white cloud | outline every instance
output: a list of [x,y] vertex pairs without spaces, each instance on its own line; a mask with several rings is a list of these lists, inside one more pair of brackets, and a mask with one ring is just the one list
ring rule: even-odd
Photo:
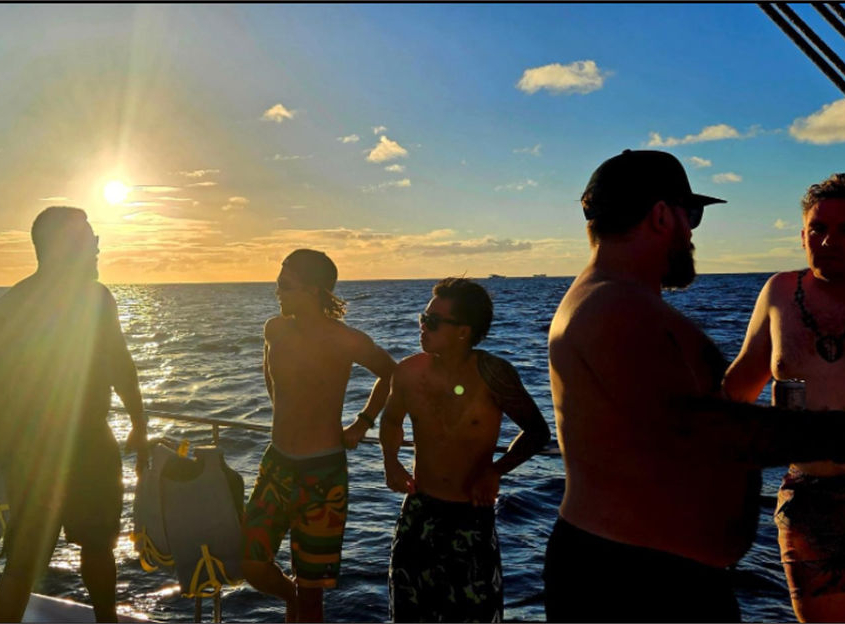
[[173,197],[167,196],[163,196],[165,197],[159,197],[158,200],[161,201],[184,202],[189,202],[194,201],[190,198]]
[[797,118],[789,128],[790,135],[798,141],[815,144],[828,144],[845,142],[845,98],[829,104],[824,105],[822,109],[804,118]]
[[377,126],[372,127],[373,134],[379,134],[387,131],[388,127],[381,125]]
[[262,119],[275,122],[280,123],[287,119],[293,119],[296,111],[291,111],[284,107],[281,103],[277,103],[262,114]]
[[795,227],[794,225],[782,219],[778,218],[773,224],[774,229],[783,230],[791,229]]
[[209,181],[202,181],[204,182],[193,183],[186,186],[191,187],[211,187],[216,186],[219,184],[217,182]]
[[354,143],[359,141],[360,137],[356,134],[352,134],[342,137],[338,137],[337,140],[345,144],[348,143]]
[[408,153],[406,149],[401,146],[396,142],[389,139],[382,134],[378,143],[370,152],[367,157],[367,161],[379,163],[401,157],[407,157]]
[[732,183],[737,183],[742,181],[742,177],[736,173],[730,172],[715,174],[712,177],[712,181],[717,184]]
[[50,196],[52,197],[39,198],[38,202],[39,201],[52,202],[66,201],[70,201],[68,197],[60,196]]
[[589,60],[574,62],[566,66],[556,63],[534,68],[526,69],[516,86],[521,90],[530,94],[544,88],[553,93],[560,93],[564,92],[586,94],[602,88],[605,78],[610,74],[601,72],[594,61]]
[[707,159],[695,156],[693,156],[687,159],[694,167],[699,168],[704,168],[712,166],[712,161]]
[[[678,145],[728,139],[735,139],[744,138],[736,129],[726,124],[718,124],[704,127],[699,133],[694,135],[690,134],[682,138],[671,137],[663,138],[658,132],[650,132],[648,146],[651,147],[670,147]],[[745,136],[754,136],[757,132],[753,130]]]
[[133,201],[129,202],[124,202],[123,205],[129,207],[137,208],[138,207],[142,207],[146,208],[153,207],[165,207],[165,205],[157,201]]
[[132,187],[134,191],[135,190],[153,194],[164,193],[177,192],[181,190],[180,187],[168,186],[140,185]]
[[218,173],[221,171],[218,169],[197,169],[199,170],[187,171],[181,171],[177,174],[190,178],[201,178],[207,175],[212,174]]
[[512,153],[519,154],[529,154],[538,158],[541,154],[541,144],[538,143],[532,147],[527,147],[514,149]]
[[244,197],[239,196],[235,196],[228,199],[228,203],[221,208],[222,211],[226,212],[234,210],[239,210],[243,209],[246,205],[250,203],[248,199]]
[[[724,253],[717,257],[705,261],[714,267],[734,265],[745,268],[759,268],[764,265],[758,264],[762,260],[776,260],[793,261],[802,259],[804,253],[799,245],[794,245],[790,247],[774,247],[768,250],[762,252],[746,253]],[[737,269],[735,269],[729,272],[733,272]]]
[[393,164],[386,167],[385,166],[385,171],[396,173],[399,173],[404,172],[406,167],[403,165],[397,164]]
[[410,179],[406,178],[400,180],[384,182],[377,185],[373,185],[362,187],[362,192],[369,193],[393,187],[401,188],[410,187],[411,183]]
[[495,187],[494,190],[498,192],[503,190],[512,191],[522,191],[527,188],[532,187],[537,187],[538,183],[531,179],[526,179],[526,180],[508,184],[506,185],[500,185]]
[[313,155],[309,155],[305,156],[301,155],[287,155],[275,154],[271,160],[278,161],[289,161],[296,160],[309,159],[313,158]]

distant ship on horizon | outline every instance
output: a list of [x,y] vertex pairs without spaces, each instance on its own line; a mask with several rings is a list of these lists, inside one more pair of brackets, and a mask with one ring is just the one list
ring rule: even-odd
[[504,275],[496,274],[494,273],[489,275],[489,279],[504,279],[505,277]]
[[532,277],[535,278],[543,278],[547,277],[547,274],[543,273],[538,273],[540,274],[533,274]]

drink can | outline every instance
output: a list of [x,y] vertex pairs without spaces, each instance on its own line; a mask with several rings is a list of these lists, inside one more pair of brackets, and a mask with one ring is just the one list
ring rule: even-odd
[[772,404],[775,406],[788,409],[803,410],[806,406],[806,384],[804,380],[800,379],[788,379],[786,380],[774,380],[772,384]]

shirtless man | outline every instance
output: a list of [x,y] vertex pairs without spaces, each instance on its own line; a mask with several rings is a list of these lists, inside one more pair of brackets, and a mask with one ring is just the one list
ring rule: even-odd
[[[803,220],[801,238],[809,269],[779,273],[771,277],[760,292],[741,352],[726,374],[724,388],[727,395],[736,400],[754,402],[772,377],[778,380],[796,378],[806,380],[806,406],[811,409],[842,409],[845,405],[845,362],[843,344],[845,340],[845,174],[840,173],[810,187],[802,200]],[[845,621],[845,464],[828,461],[792,463],[782,483],[775,519],[778,527],[781,555],[795,613],[800,621]]]
[[[391,619],[398,622],[501,621],[503,613],[502,575],[494,508],[501,477],[542,449],[551,437],[548,426],[511,365],[501,358],[474,347],[488,334],[494,307],[483,287],[463,278],[446,278],[433,287],[433,296],[420,319],[420,341],[423,352],[404,359],[396,368],[380,428],[387,486],[406,495],[392,545],[389,578]],[[406,413],[411,415],[415,452],[412,478],[398,459]],[[493,462],[503,412],[522,429],[505,454]]]
[[721,381],[726,364],[715,345],[689,320],[662,300],[661,287],[684,287],[695,278],[691,232],[700,222],[704,206],[721,200],[692,193],[682,165],[667,152],[627,150],[603,163],[593,174],[581,199],[593,255],[558,306],[549,334],[550,374],[559,444],[565,460],[567,481],[558,519],[548,543],[545,568],[546,612],[550,621],[737,621],[740,615],[726,567],[736,562],[748,549],[756,533],[761,468],[801,460],[845,457],[845,412],[807,413],[799,423],[793,411],[731,402],[721,399]]
[[[396,362],[367,335],[342,323],[346,303],[332,294],[337,278],[337,267],[323,252],[300,248],[284,259],[275,290],[281,306],[281,315],[269,319],[265,325],[264,370],[266,386],[273,405],[272,441],[262,458],[259,475],[245,511],[245,552],[243,568],[246,579],[257,589],[287,601],[286,621],[323,622],[323,588],[336,588],[347,509],[347,469],[345,448],[354,449],[380,413],[389,391],[389,381]],[[353,423],[343,429],[341,421],[344,398],[353,363],[364,366],[378,377],[367,402]],[[275,563],[276,553],[287,531],[291,532],[292,579]]]
[[80,571],[98,622],[117,621],[115,602],[116,569],[113,551],[119,534],[123,499],[122,466],[119,448],[107,420],[113,388],[130,414],[132,425],[125,449],[137,451],[139,467],[147,461],[146,424],[136,370],[121,330],[115,301],[108,289],[97,280],[98,241],[82,209],[54,205],[41,212],[32,224],[32,237],[38,261],[37,271],[11,288],[0,299],[0,462],[10,497],[10,524],[5,539],[6,566],[0,581],[0,622],[21,621],[34,583],[49,563],[62,526],[67,540],[80,545]]

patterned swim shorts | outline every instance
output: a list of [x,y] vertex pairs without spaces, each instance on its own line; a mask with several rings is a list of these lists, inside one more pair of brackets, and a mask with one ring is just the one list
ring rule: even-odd
[[392,544],[389,574],[390,614],[394,622],[501,622],[503,614],[503,590],[501,561],[493,507],[475,507],[469,502],[449,502],[418,493],[405,497]]
[[336,588],[340,565],[342,544],[347,512],[348,481],[346,455],[343,449],[303,457],[284,454],[271,444],[264,453],[255,485],[246,507],[243,527],[244,541],[244,558],[248,560],[273,562],[286,532],[290,531],[292,568],[298,584],[304,587]]
[[845,476],[819,477],[802,473],[793,467],[785,476],[778,493],[778,505],[775,514],[775,521],[778,527],[781,556],[792,598],[814,597],[845,592]]

